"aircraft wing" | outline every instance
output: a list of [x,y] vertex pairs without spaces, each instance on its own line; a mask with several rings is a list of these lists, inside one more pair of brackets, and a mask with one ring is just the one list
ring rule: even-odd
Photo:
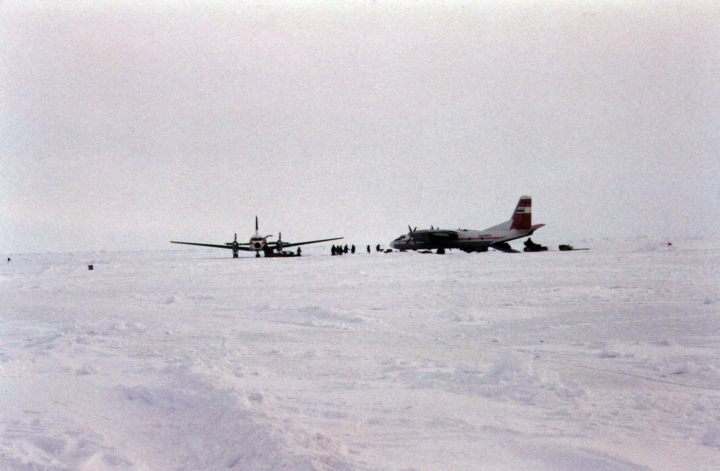
[[[284,248],[310,244],[330,241],[343,239],[343,237],[339,237],[335,238],[332,238],[316,240],[290,243],[291,242],[282,242],[281,246]],[[268,246],[273,248],[277,246],[277,242],[268,242]]]
[[[172,243],[176,244],[193,245],[198,246],[218,248],[229,249],[233,249],[232,245],[209,244],[201,243],[185,242],[175,241],[169,241]],[[240,246],[236,247],[237,250],[244,251],[255,251],[247,246],[249,244],[243,244],[244,246]]]

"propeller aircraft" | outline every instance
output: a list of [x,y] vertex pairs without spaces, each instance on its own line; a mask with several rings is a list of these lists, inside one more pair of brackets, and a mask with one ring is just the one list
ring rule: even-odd
[[228,242],[224,244],[214,244],[190,242],[170,241],[170,243],[227,249],[233,250],[233,258],[238,258],[239,251],[255,252],[256,257],[260,257],[261,252],[267,257],[281,256],[284,254],[283,249],[291,247],[330,241],[342,239],[343,237],[297,242],[286,242],[282,241],[282,236],[279,232],[277,241],[268,241],[274,235],[270,234],[262,236],[259,232],[258,218],[256,215],[255,222],[255,234],[245,243],[238,242],[236,232],[232,242]]
[[410,250],[427,250],[436,249],[441,255],[447,249],[458,249],[468,252],[485,252],[490,248],[506,252],[517,252],[507,242],[532,235],[536,230],[544,226],[544,224],[532,225],[532,201],[530,196],[521,196],[511,218],[507,221],[498,225],[482,230],[471,230],[467,229],[447,230],[431,227],[431,229],[421,230],[408,226],[409,232],[397,238],[389,244],[393,248],[401,251]]

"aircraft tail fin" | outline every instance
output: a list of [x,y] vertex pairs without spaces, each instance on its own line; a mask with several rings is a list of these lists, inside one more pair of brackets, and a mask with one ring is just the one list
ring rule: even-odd
[[511,218],[511,222],[510,229],[523,230],[530,230],[532,226],[532,200],[530,196],[521,196]]

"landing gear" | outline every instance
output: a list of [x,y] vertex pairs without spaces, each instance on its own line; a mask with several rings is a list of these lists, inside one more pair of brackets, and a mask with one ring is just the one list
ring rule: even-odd
[[256,258],[259,258],[260,256],[259,252],[256,251]]
[[438,248],[436,252],[436,254],[442,255],[445,254],[445,249],[443,248]]
[[233,258],[239,258],[239,254],[237,250],[233,250]]

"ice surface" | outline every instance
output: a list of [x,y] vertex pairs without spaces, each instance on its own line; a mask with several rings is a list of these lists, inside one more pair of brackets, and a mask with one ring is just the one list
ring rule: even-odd
[[0,270],[1,329],[0,336],[0,470],[141,470],[175,469],[302,470],[634,470],[720,469],[720,245],[715,241],[674,241],[671,249],[662,241],[602,241],[585,252],[503,253],[430,255],[394,253],[330,257],[324,247],[310,247],[302,258],[282,259],[229,258],[225,253],[199,249],[146,252],[17,255]]

